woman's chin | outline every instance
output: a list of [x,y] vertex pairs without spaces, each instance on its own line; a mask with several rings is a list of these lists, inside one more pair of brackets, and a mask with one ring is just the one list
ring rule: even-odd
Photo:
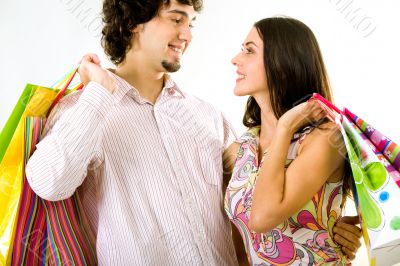
[[247,96],[248,94],[248,93],[240,89],[236,88],[234,88],[233,92],[235,96]]

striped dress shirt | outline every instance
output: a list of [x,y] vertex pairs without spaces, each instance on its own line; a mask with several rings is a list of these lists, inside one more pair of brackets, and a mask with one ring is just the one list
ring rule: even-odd
[[54,201],[68,198],[79,188],[84,211],[96,236],[96,247],[99,265],[236,265],[237,261],[231,237],[230,225],[223,209],[222,171],[222,156],[224,147],[236,137],[222,114],[211,105],[180,90],[170,77],[166,75],[164,88],[154,105],[141,97],[138,91],[121,78],[113,74],[119,88],[112,94],[96,82],[90,82],[83,91],[76,92],[64,97],[50,115],[42,139],[28,162],[26,170],[27,179],[34,191],[42,198]]

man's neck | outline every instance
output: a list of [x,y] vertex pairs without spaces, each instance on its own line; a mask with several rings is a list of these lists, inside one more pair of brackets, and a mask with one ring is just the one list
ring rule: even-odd
[[154,104],[162,90],[163,86],[165,73],[161,72],[151,71],[149,67],[147,67],[143,64],[138,63],[133,60],[129,60],[129,62],[125,61],[116,68],[115,74],[127,81],[132,86],[137,89],[141,96],[150,102]]

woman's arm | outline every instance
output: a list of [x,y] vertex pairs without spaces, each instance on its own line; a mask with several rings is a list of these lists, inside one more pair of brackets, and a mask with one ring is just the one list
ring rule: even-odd
[[318,120],[322,116],[315,114],[315,109],[308,110],[304,108],[315,108],[314,103],[305,103],[288,111],[278,122],[278,126],[263,164],[259,171],[259,175],[254,193],[249,227],[258,232],[265,232],[272,229],[304,206],[320,189],[327,180],[335,176],[341,178],[345,160],[338,147],[338,142],[332,142],[332,139],[341,139],[341,133],[332,123],[328,123],[325,129],[316,128],[303,142],[299,148],[297,156],[285,172],[285,163],[288,151],[293,134],[307,122],[311,119]]

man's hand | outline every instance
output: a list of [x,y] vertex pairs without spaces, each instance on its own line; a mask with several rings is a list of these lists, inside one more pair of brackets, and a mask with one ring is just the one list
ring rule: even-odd
[[353,260],[361,244],[360,240],[362,236],[362,233],[360,228],[355,225],[360,223],[359,216],[345,216],[338,221],[333,228],[334,240],[340,245],[343,252],[350,260]]
[[111,74],[106,70],[102,68],[100,64],[100,60],[96,54],[87,54],[82,58],[78,72],[80,76],[81,82],[86,86],[91,80],[101,85],[105,88],[111,93],[115,92],[116,86],[115,81]]

